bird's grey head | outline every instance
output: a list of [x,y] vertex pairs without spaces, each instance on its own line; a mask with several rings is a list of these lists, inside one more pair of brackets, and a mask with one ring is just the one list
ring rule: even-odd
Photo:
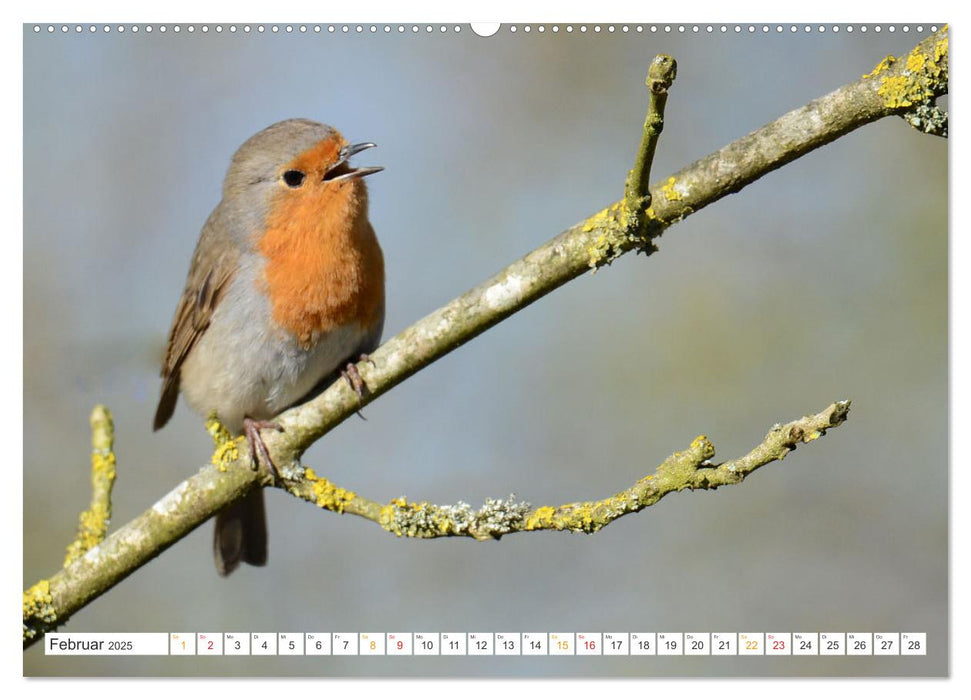
[[305,119],[290,119],[273,124],[249,138],[234,154],[223,184],[223,199],[229,199],[253,188],[271,188],[281,179],[286,164],[325,139],[332,138],[343,139],[335,129],[327,125]]

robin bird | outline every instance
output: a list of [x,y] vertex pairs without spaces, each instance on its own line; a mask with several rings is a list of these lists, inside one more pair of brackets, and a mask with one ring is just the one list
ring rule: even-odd
[[[186,284],[174,316],[162,369],[162,389],[153,429],[163,428],[173,413],[180,389],[191,408],[206,416],[213,410],[233,434],[246,434],[255,466],[258,458],[275,471],[259,430],[282,428],[268,420],[321,388],[324,381],[343,375],[361,397],[365,386],[351,359],[363,358],[379,344],[384,322],[384,266],[382,252],[368,217],[368,197],[364,177],[384,168],[350,166],[349,159],[374,143],[350,144],[332,127],[300,118],[276,123],[251,137],[234,154],[223,184],[222,198],[204,225],[189,268]],[[214,550],[217,572],[226,577],[242,562],[260,566],[267,561],[267,538],[262,488],[255,487],[248,495],[216,516]]]

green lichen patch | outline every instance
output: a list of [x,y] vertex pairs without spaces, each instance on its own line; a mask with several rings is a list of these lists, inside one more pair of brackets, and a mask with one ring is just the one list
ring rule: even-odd
[[530,503],[517,501],[513,495],[506,499],[487,499],[479,510],[473,510],[469,504],[462,502],[452,505],[440,506],[424,502],[410,502],[402,497],[394,499],[381,508],[379,523],[388,531],[402,537],[425,538],[445,536],[468,535],[480,540],[497,539],[506,534],[522,529],[523,522],[531,508]]

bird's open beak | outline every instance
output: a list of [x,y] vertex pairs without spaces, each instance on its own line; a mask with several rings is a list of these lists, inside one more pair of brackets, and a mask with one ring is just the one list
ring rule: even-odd
[[366,176],[383,170],[384,166],[372,166],[353,168],[347,162],[349,158],[365,150],[376,147],[374,143],[368,142],[348,145],[341,149],[338,160],[327,172],[324,177],[325,181],[333,182]]

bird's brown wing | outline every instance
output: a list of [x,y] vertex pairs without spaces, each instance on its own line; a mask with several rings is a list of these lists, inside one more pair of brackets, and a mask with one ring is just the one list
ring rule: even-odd
[[208,327],[215,310],[238,265],[238,251],[228,239],[219,223],[218,208],[204,227],[195,251],[183,294],[176,310],[169,336],[167,349],[161,374],[163,380],[162,391],[152,427],[157,430],[166,424],[174,412],[179,390],[181,366],[191,350]]

